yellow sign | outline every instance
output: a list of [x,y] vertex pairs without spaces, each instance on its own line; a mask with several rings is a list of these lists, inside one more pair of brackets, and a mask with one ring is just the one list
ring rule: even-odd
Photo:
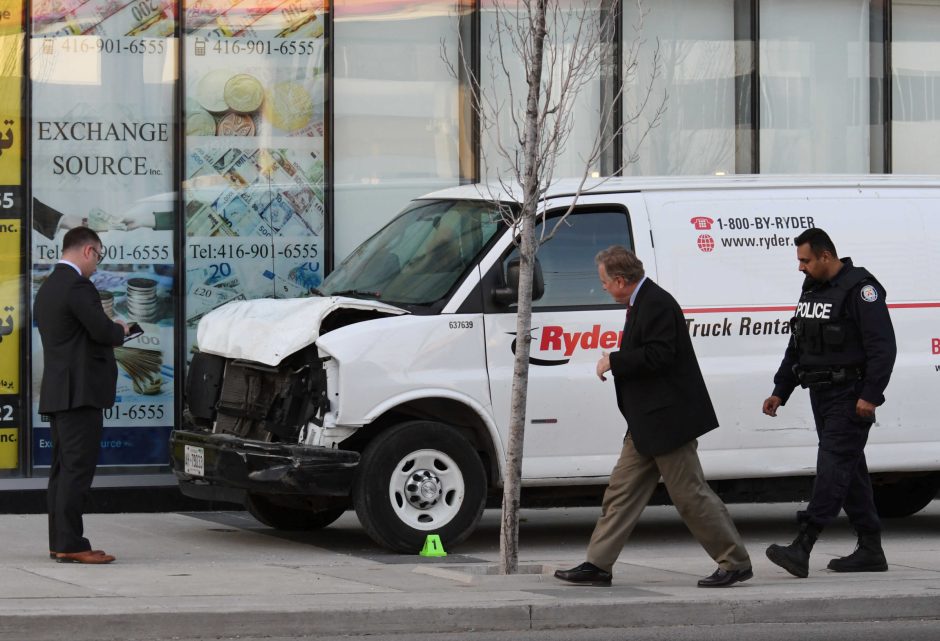
[[18,434],[19,430],[16,428],[4,428],[0,430],[0,469],[16,469],[18,466]]
[[23,317],[21,303],[21,274],[20,220],[12,219],[0,219],[0,395],[19,393],[19,358],[20,330]]
[[21,185],[21,163],[22,141],[21,93],[23,78],[24,36],[23,31],[22,0],[5,0],[0,6],[0,185],[12,186]]

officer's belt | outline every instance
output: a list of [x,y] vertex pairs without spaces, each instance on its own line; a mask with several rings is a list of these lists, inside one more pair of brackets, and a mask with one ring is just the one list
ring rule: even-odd
[[795,373],[802,387],[813,389],[822,389],[831,386],[860,380],[864,375],[864,368],[856,366],[854,367],[830,368],[797,368]]

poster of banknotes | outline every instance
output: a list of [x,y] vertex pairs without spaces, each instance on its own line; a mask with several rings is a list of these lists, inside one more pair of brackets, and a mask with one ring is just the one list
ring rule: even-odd
[[20,393],[21,345],[22,327],[25,317],[23,306],[21,231],[23,215],[22,156],[22,113],[24,38],[23,5],[21,0],[7,0],[0,4],[0,475],[10,475],[19,468],[20,436],[24,427],[24,416]]
[[324,260],[324,60],[326,7],[322,1],[298,0],[192,0],[184,4],[185,26],[185,148],[183,197],[186,244],[185,305],[188,355],[195,346],[195,333],[200,317],[230,300],[309,296],[322,281]]
[[[99,292],[104,312],[115,319],[138,322],[145,333],[114,350],[119,369],[116,404],[106,410],[100,464],[113,467],[167,465],[167,437],[174,423],[175,325],[178,286],[173,234],[179,216],[174,181],[175,115],[178,52],[176,34],[176,0],[33,0],[30,77],[32,90],[32,191],[30,200],[32,297],[61,257],[62,238],[69,229],[82,224],[99,232],[106,255],[91,279]],[[48,466],[51,453],[47,420],[37,412],[43,366],[41,342],[35,326],[32,330],[33,465]]]

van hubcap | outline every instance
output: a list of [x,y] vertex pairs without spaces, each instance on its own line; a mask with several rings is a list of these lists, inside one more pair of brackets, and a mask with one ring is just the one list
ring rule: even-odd
[[439,529],[451,521],[458,513],[463,501],[465,489],[463,475],[454,460],[446,454],[437,450],[419,450],[404,456],[393,471],[389,482],[389,495],[393,509],[402,522],[415,529],[427,531]]
[[407,500],[415,507],[419,509],[425,509],[434,505],[443,493],[443,487],[440,480],[430,470],[422,469],[411,476],[411,483],[406,484]]

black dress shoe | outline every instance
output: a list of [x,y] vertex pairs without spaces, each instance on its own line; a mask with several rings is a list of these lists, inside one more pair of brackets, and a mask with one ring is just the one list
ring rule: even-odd
[[745,581],[753,577],[753,572],[751,568],[728,571],[719,567],[713,574],[698,581],[698,587],[710,588],[715,587],[729,587],[735,583]]
[[554,574],[555,578],[568,582],[581,585],[604,586],[611,586],[612,574],[597,567],[589,562],[585,562],[574,568],[567,570],[557,570]]

